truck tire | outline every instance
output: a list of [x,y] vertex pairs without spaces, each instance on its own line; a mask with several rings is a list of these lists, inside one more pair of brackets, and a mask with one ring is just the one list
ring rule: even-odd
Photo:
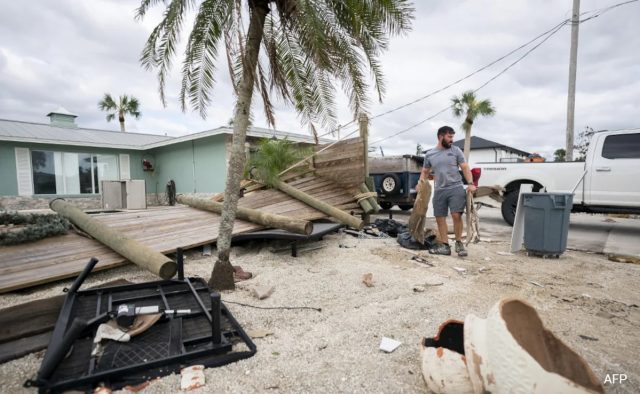
[[399,204],[399,208],[404,211],[407,211],[412,209],[413,207],[413,205],[409,204]]
[[389,202],[379,202],[380,207],[385,210],[390,210],[392,208],[393,204]]
[[503,219],[511,226],[513,226],[515,218],[516,211],[519,193],[519,190],[512,190],[506,194],[502,203],[501,207],[501,211]]
[[[511,226],[513,226],[515,219],[516,210],[518,201],[519,191],[519,184],[518,188],[509,190],[505,195],[501,207],[501,212],[504,220]],[[541,190],[542,186],[536,183],[533,183],[532,192],[537,192]]]
[[391,173],[387,173],[382,176],[380,186],[384,193],[390,194],[394,194],[398,193],[401,187],[400,178],[396,175]]

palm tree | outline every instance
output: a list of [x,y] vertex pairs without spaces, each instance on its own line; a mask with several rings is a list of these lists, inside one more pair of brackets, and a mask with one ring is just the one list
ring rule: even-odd
[[264,138],[259,141],[257,151],[251,157],[247,166],[247,172],[252,171],[253,175],[263,183],[271,187],[276,184],[280,173],[295,163],[299,162],[314,152],[311,147],[304,147],[285,139]]
[[[378,56],[388,45],[389,37],[407,32],[413,17],[413,9],[409,0],[253,0],[172,0],[164,2],[166,9],[160,22],[151,33],[142,51],[141,62],[146,69],[158,69],[160,98],[165,103],[165,82],[185,18],[190,10],[197,8],[194,23],[187,40],[182,69],[180,100],[183,111],[189,104],[205,118],[215,81],[216,65],[221,45],[225,47],[227,65],[236,96],[232,145],[226,181],[222,218],[217,241],[218,255],[209,284],[214,289],[233,289],[233,268],[229,262],[230,244],[245,159],[244,148],[254,89],[261,97],[267,121],[272,126],[276,125],[271,94],[286,102],[291,103],[317,138],[316,123],[333,130],[336,123],[335,106],[335,82],[339,81],[348,97],[354,117],[366,111],[368,85],[365,71],[369,67],[380,101],[385,88]],[[154,0],[143,0],[135,15],[139,19],[143,18],[151,6],[160,3]],[[246,33],[243,25],[247,20],[249,24]],[[261,46],[265,52],[260,56]]]
[[114,111],[107,114],[106,119],[108,122],[112,121],[117,114],[120,125],[121,131],[125,133],[125,115],[130,115],[137,119],[141,116],[139,109],[139,103],[138,99],[132,96],[123,95],[119,97],[118,103],[117,104],[109,93],[105,93],[103,99],[98,104],[98,108],[103,111]]
[[464,115],[465,117],[462,127],[465,132],[465,136],[464,153],[465,161],[469,161],[471,129],[475,119],[478,115],[487,116],[491,116],[495,114],[495,109],[492,105],[489,99],[478,101],[474,91],[470,90],[463,93],[461,97],[454,96],[451,100],[454,116],[459,118]]

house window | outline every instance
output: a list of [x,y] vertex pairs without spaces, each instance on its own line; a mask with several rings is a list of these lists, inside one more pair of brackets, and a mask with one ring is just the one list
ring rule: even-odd
[[96,194],[100,192],[99,185],[101,180],[117,180],[119,176],[117,156],[113,155],[43,151],[32,150],[31,155],[32,168],[33,174],[34,194],[57,194],[61,195],[76,194]]

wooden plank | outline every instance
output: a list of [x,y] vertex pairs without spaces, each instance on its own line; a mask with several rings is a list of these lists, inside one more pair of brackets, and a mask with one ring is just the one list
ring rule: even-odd
[[4,363],[47,348],[53,331],[46,331],[46,332],[6,343],[0,344],[0,363]]
[[362,150],[358,151],[353,150],[358,148],[356,147],[345,150],[341,150],[334,152],[330,155],[325,155],[317,157],[315,163],[315,167],[317,167],[321,164],[326,162],[337,161],[347,159],[353,159],[355,158],[362,161],[364,156]]

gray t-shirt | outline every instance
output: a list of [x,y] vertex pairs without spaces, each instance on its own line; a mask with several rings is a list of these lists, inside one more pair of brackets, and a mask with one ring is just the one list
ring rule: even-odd
[[440,148],[436,147],[426,152],[423,167],[430,168],[434,175],[435,181],[435,190],[441,190],[448,189],[464,185],[459,170],[459,165],[465,162],[464,155],[461,149],[454,145],[448,149]]

